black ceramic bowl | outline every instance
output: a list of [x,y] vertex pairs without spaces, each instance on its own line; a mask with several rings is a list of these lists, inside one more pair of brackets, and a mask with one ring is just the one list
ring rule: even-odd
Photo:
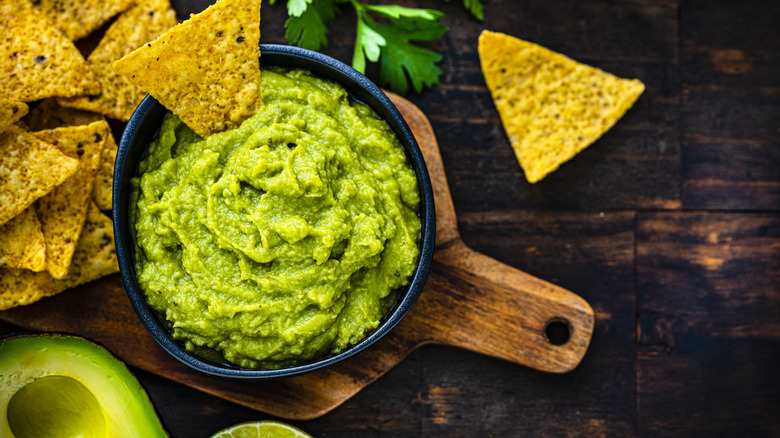
[[368,347],[387,333],[408,313],[422,290],[428,274],[433,254],[435,231],[434,201],[430,181],[422,155],[413,135],[398,110],[378,87],[354,69],[328,56],[292,46],[274,45],[261,45],[261,64],[265,67],[301,68],[344,87],[354,99],[366,104],[388,123],[404,147],[409,162],[417,177],[421,200],[419,215],[421,220],[420,258],[409,285],[399,292],[398,298],[378,328],[357,344],[341,353],[287,368],[270,370],[241,368],[224,361],[214,361],[195,355],[173,340],[165,323],[149,308],[136,280],[134,258],[134,239],[129,221],[131,179],[137,175],[137,168],[148,146],[157,133],[167,110],[151,96],[146,97],[134,112],[122,136],[116,160],[113,191],[113,217],[117,253],[122,279],[133,306],[147,330],[164,349],[186,365],[210,375],[242,379],[259,379],[294,375],[322,368],[354,355]]

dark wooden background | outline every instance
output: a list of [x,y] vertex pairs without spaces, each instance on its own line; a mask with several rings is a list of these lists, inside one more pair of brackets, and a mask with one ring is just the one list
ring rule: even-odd
[[[316,437],[637,436],[780,436],[780,63],[780,1],[679,0],[488,0],[483,23],[469,17],[460,0],[416,0],[397,3],[442,10],[450,32],[430,46],[444,54],[442,84],[410,99],[427,114],[437,134],[464,242],[475,250],[580,294],[592,305],[598,317],[591,348],[578,369],[566,375],[550,375],[453,348],[426,346],[336,410],[316,420],[294,423]],[[484,28],[525,38],[623,77],[639,77],[648,87],[633,109],[603,138],[537,185],[527,184],[516,162],[482,77],[477,51],[477,37]],[[270,417],[137,370],[172,438],[205,437],[233,423]],[[351,58],[355,16],[348,7],[333,26],[325,52],[348,63]],[[284,43],[284,0],[263,6],[262,41]],[[172,0],[181,18],[205,8],[210,1]],[[0,334],[19,330],[0,323]]]

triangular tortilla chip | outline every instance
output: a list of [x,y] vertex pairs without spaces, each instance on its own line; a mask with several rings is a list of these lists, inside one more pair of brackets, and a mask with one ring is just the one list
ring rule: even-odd
[[54,24],[59,29],[70,39],[75,41],[90,34],[113,16],[125,10],[133,4],[135,0],[34,0],[33,4],[36,10],[49,18]]
[[113,62],[128,54],[145,43],[155,39],[161,34],[177,24],[176,16],[168,0],[144,0],[122,13],[106,32],[103,38],[87,60],[101,86],[101,95],[60,99],[61,105],[97,112],[118,120],[128,121],[135,109],[147,94],[142,89],[127,77],[116,73],[112,67]]
[[204,138],[213,133],[234,128],[257,111],[261,104],[260,92],[259,43],[260,0],[221,0],[204,11],[179,24],[154,41],[145,45],[114,63],[114,71],[129,77],[175,114],[196,133]]
[[[25,119],[32,130],[36,131],[69,126],[85,125],[100,120],[106,120],[103,116],[94,112],[60,106],[56,99],[46,99],[33,109]],[[103,152],[93,187],[92,198],[101,210],[112,210],[113,173],[115,161],[118,147],[110,130]]]
[[5,99],[0,98],[0,132],[6,131],[7,127],[13,124],[26,114],[27,114],[29,109],[27,105],[22,102]]
[[78,160],[66,156],[56,147],[40,140],[13,124],[4,132],[0,134],[0,225],[5,223],[31,205],[34,201],[48,193],[55,187],[73,175],[78,170]]
[[585,65],[538,45],[499,33],[483,31],[479,39],[479,53],[485,79],[515,153],[528,181],[534,184],[594,142],[619,120],[644,91],[644,85],[638,80],[622,79],[596,68]]
[[68,276],[60,281],[55,279],[45,272],[34,273],[28,270],[20,270],[0,268],[0,310],[18,306],[30,304],[44,297],[53,295],[73,287],[93,281],[104,276],[118,272],[115,246],[113,236],[113,227],[111,219],[102,213],[95,205],[91,203],[83,230],[74,254]]
[[72,281],[68,287],[79,285],[119,271],[114,240],[113,224],[112,220],[98,209],[93,202],[89,209],[86,223],[80,237],[78,246],[73,258],[73,267],[68,278]]
[[23,269],[39,272],[45,269],[45,244],[39,221],[32,205],[15,217],[0,227],[0,267],[7,267]]
[[79,169],[75,174],[36,202],[36,210],[41,223],[46,245],[46,269],[53,278],[62,279],[67,275],[73,254],[86,217],[96,172],[109,130],[108,124],[103,120],[91,124],[73,127],[66,127],[33,133],[39,138],[55,145],[65,154],[79,159]]
[[28,0],[3,0],[0,4],[0,69],[0,87],[8,98],[27,102],[53,96],[67,97],[100,93],[99,86],[81,54],[70,40],[54,27],[45,16],[33,10]]

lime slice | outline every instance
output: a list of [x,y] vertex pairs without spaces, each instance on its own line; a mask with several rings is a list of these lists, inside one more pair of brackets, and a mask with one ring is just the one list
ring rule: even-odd
[[312,438],[310,435],[297,428],[287,424],[275,421],[256,421],[241,423],[224,429],[211,436],[211,438]]

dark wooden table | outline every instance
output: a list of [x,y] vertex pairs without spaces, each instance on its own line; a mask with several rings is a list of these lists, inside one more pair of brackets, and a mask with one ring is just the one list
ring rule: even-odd
[[[563,375],[549,375],[465,351],[442,347],[424,347],[346,403],[317,420],[295,423],[317,437],[423,436],[428,437],[521,436],[780,436],[780,153],[780,1],[489,0],[483,23],[469,17],[459,1],[419,0],[398,3],[443,10],[450,32],[431,46],[444,54],[442,84],[410,99],[428,115],[438,138],[464,241],[475,250],[582,295],[596,310],[597,322],[590,350],[577,370]],[[638,77],[648,88],[632,110],[603,138],[537,185],[527,184],[516,162],[482,77],[476,48],[478,34],[485,28],[525,38],[623,77]],[[231,424],[270,417],[137,370],[172,438],[203,437]],[[354,18],[349,11],[336,20],[325,52],[346,62],[351,59]],[[263,42],[284,42],[284,0],[263,6]],[[181,19],[211,2],[172,0]],[[15,331],[13,326],[0,323],[0,334]]]

